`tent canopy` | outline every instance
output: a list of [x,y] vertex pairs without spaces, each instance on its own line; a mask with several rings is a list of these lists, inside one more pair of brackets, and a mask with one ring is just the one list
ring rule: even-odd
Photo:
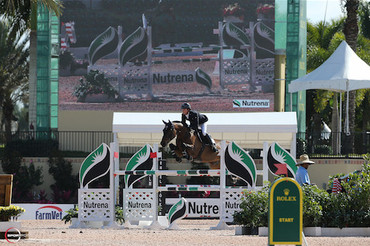
[[[234,141],[244,148],[262,148],[264,142],[277,142],[285,148],[289,149],[293,148],[295,150],[297,126],[296,116],[295,112],[269,112],[267,113],[207,113],[208,120],[208,132],[216,139]],[[146,144],[160,143],[162,136],[162,131],[164,127],[162,120],[166,121],[181,120],[181,113],[133,113],[115,112],[113,115],[113,124],[112,128],[115,135],[116,140],[120,146],[140,146]]]
[[315,89],[319,89],[335,91],[350,91],[360,89],[370,88],[370,67],[361,59],[355,53],[345,41],[343,41],[329,58],[319,67],[310,73],[291,82],[289,86],[289,92],[291,93],[303,90]]

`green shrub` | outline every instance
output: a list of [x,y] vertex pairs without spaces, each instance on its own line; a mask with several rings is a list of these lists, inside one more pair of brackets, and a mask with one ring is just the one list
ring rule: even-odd
[[[364,157],[365,161],[362,168],[361,172],[355,172],[349,175],[347,182],[342,182],[342,186],[344,187],[345,193],[329,193],[324,190],[320,189],[316,186],[303,186],[303,226],[337,227],[341,228],[346,227],[370,227],[370,174],[369,155]],[[235,223],[249,227],[267,226],[268,208],[268,186],[266,186],[260,191],[244,191],[242,201],[240,206],[242,210],[234,214],[234,219]]]
[[330,146],[326,145],[315,145],[314,148],[314,153],[317,154],[331,154],[332,152],[332,148]]
[[76,200],[76,195],[78,187],[78,175],[72,175],[72,165],[70,161],[65,160],[61,152],[57,151],[54,151],[49,158],[49,173],[54,177],[55,183],[51,185],[53,192],[53,196],[54,202],[59,203],[74,203]]
[[233,216],[236,224],[242,225],[248,227],[256,227],[267,226],[268,222],[268,208],[269,186],[265,185],[262,190],[256,191],[245,190],[243,193],[242,201],[240,205],[241,211],[235,212]]
[[47,139],[40,139],[32,140],[34,139],[30,139],[28,140],[13,140],[7,143],[6,147],[5,148],[5,152],[8,151],[12,152],[15,151],[19,152],[19,156],[26,157],[42,157],[50,155],[50,154],[53,150],[58,149],[59,144],[57,140]]
[[73,93],[73,95],[79,99],[81,101],[85,101],[86,95],[100,94],[104,94],[108,96],[110,98],[115,98],[116,94],[118,97],[118,94],[115,89],[111,86],[107,78],[105,78],[104,73],[102,73],[96,70],[92,70],[86,75],[84,75],[84,79],[82,78],[80,79],[80,83],[75,89]]
[[302,187],[303,195],[303,226],[308,227],[320,226],[322,221],[323,209],[322,205],[321,204],[326,201],[329,194],[327,192],[320,189],[316,186],[307,185]]
[[[72,222],[72,218],[78,218],[78,206],[76,206],[72,209],[70,209],[64,212],[68,213],[61,219],[66,223],[69,222]],[[124,217],[123,208],[119,206],[115,206],[115,221],[117,222],[121,225],[125,222]]]
[[42,167],[35,167],[32,160],[29,165],[21,165],[18,171],[15,173],[13,183],[13,196],[12,198],[13,202],[33,202],[37,199],[32,192],[33,188],[42,184],[43,182]]
[[331,194],[327,204],[324,204],[324,216],[327,226],[333,226],[342,228],[345,227],[366,227],[370,226],[370,166],[367,159],[369,157],[365,157],[365,162],[362,167],[362,171],[349,174],[347,181],[340,182],[347,193],[337,193]]

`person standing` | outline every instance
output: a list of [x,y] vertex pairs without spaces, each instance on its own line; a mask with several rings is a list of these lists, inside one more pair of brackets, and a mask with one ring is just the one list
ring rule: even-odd
[[300,159],[296,166],[300,166],[299,167],[296,173],[296,180],[301,186],[306,185],[311,185],[311,182],[308,173],[308,167],[314,163],[313,161],[309,160],[309,158],[307,154],[304,154],[300,156]]

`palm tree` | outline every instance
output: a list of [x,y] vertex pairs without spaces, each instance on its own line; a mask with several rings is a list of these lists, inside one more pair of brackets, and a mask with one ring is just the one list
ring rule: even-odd
[[[357,48],[357,42],[358,34],[359,30],[357,17],[358,17],[359,0],[342,0],[347,13],[346,21],[345,22],[343,32],[345,36],[346,41],[351,48],[356,52]],[[355,103],[356,95],[356,91],[350,91],[349,94],[349,128],[350,134],[348,138],[348,143],[345,145],[349,147],[348,151],[353,153],[354,147],[354,135],[353,135],[355,128],[355,111],[356,107]]]
[[[57,0],[25,0],[21,1],[15,0],[2,0],[0,3],[0,12],[5,14],[5,17],[11,17],[13,21],[11,27],[10,36],[14,38],[18,35],[26,30],[31,30],[30,34],[30,46],[29,81],[30,87],[35,93],[36,89],[37,74],[36,76],[37,68],[37,7],[38,3],[43,5],[58,16],[60,16],[63,8],[61,1]],[[32,106],[36,108],[36,101],[32,101]]]
[[15,104],[21,97],[23,93],[22,92],[28,81],[28,62],[29,54],[27,44],[28,46],[28,35],[17,35],[14,40],[10,35],[11,29],[6,19],[1,19],[0,22],[0,105],[2,112],[2,122],[5,128],[5,137],[7,143],[11,138],[11,123],[14,117],[13,113]]
[[[306,124],[312,133],[318,133],[317,136],[313,136],[314,140],[311,145],[315,146],[320,136],[322,121],[327,122],[332,122],[331,126],[333,134],[332,148],[336,155],[339,151],[339,117],[337,101],[338,94],[331,91],[323,90],[307,90],[306,104],[307,120]],[[340,43],[338,39],[343,26],[344,19],[339,19],[341,20],[331,22],[330,24],[321,22],[315,25],[308,23],[307,28],[307,72],[311,72],[321,65],[326,59],[328,59]],[[333,110],[329,110],[331,106]],[[330,112],[331,113],[331,119],[330,120]]]

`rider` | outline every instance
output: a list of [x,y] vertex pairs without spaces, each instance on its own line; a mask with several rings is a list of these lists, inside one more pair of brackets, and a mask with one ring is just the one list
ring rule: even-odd
[[210,145],[212,151],[216,152],[218,151],[215,145],[214,141],[206,131],[207,131],[207,127],[206,123],[208,120],[207,116],[203,114],[201,114],[194,110],[191,110],[191,105],[188,103],[183,103],[181,107],[182,111],[182,121],[181,121],[184,126],[188,127],[188,126],[186,122],[187,119],[190,123],[190,128],[193,129],[198,132],[200,130],[201,130],[201,134],[199,134],[201,138],[200,140],[205,142],[205,143]]

